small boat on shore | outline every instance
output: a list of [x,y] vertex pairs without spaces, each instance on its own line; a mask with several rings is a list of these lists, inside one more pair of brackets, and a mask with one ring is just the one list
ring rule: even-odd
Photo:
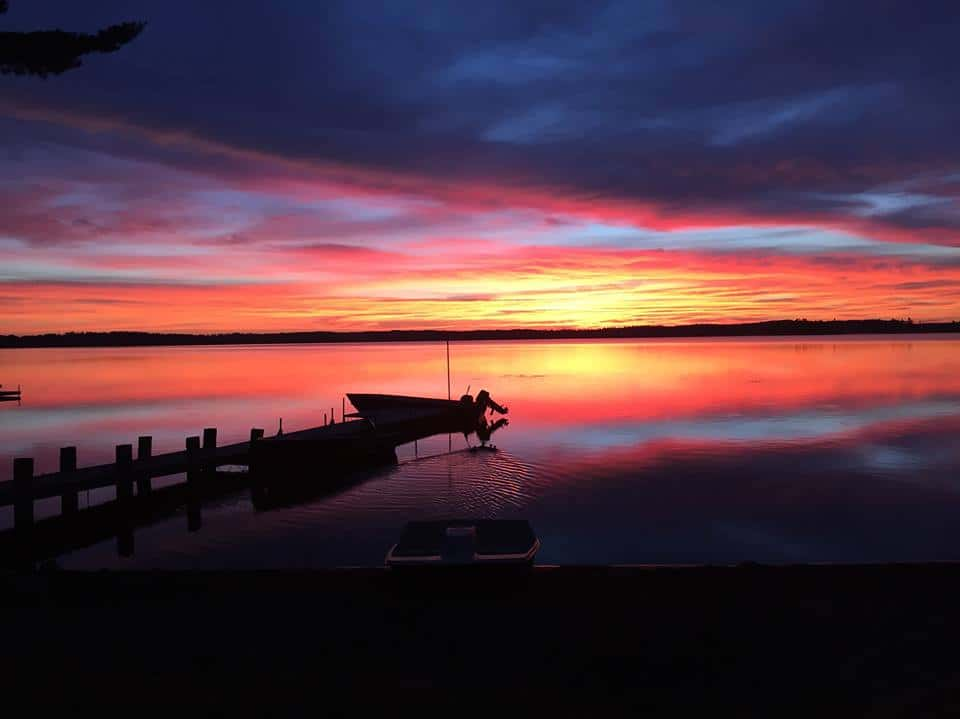
[[385,563],[388,567],[399,568],[484,565],[530,567],[540,547],[540,541],[527,520],[454,519],[450,520],[409,522],[403,529],[400,539],[387,553]]

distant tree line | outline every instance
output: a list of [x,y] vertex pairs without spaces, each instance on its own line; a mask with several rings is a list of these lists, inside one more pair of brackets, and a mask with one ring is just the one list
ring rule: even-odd
[[338,332],[226,333],[200,334],[135,332],[75,332],[21,336],[0,334],[0,348],[112,346],[205,345],[380,342],[579,339],[766,336],[925,333],[960,332],[960,322],[916,323],[909,319],[839,320],[826,321],[797,319],[734,324],[697,324],[677,326],[640,326],[586,329],[495,329],[454,331],[438,330],[409,330]]

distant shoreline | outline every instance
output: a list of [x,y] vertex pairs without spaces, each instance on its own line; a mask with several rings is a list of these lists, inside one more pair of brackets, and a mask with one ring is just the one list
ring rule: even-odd
[[933,333],[960,333],[960,322],[917,323],[906,320],[836,320],[832,321],[778,320],[764,322],[729,324],[699,324],[675,326],[638,326],[611,328],[547,330],[540,329],[474,330],[447,331],[441,330],[403,330],[344,332],[220,333],[200,334],[136,332],[91,332],[31,335],[0,335],[0,348],[177,346],[263,344],[292,344],[443,341],[659,338],[730,337]]

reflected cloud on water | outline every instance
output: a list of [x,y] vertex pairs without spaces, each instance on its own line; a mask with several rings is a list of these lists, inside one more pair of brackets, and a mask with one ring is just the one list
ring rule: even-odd
[[[813,339],[775,340],[474,343],[453,348],[454,385],[487,386],[511,406],[511,423],[497,432],[498,453],[469,452],[462,435],[440,436],[398,448],[399,465],[358,475],[338,487],[306,487],[300,495],[258,512],[248,493],[240,493],[135,531],[135,542],[123,541],[124,557],[117,557],[117,541],[105,542],[59,559],[68,567],[304,567],[379,563],[405,521],[454,516],[528,518],[544,542],[538,560],[548,563],[697,563],[959,559],[960,533],[953,520],[960,508],[960,341],[953,338]],[[245,438],[251,426],[273,426],[282,410],[286,429],[316,425],[318,408],[339,407],[341,392],[356,390],[439,396],[437,377],[444,377],[443,348],[416,343],[407,345],[131,350],[134,357],[118,362],[119,351],[79,350],[93,379],[67,372],[74,385],[60,385],[56,371],[70,361],[70,352],[33,356],[29,365],[3,367],[4,375],[48,383],[32,405],[0,410],[0,467],[5,471],[13,454],[34,455],[42,472],[53,468],[60,445],[77,444],[81,466],[112,455],[113,445],[152,430],[158,452],[182,448],[183,437],[203,426],[218,426],[224,443]],[[206,395],[193,398],[177,373],[209,383]],[[143,388],[138,378],[148,370],[170,381]],[[103,382],[115,368],[113,385]]]

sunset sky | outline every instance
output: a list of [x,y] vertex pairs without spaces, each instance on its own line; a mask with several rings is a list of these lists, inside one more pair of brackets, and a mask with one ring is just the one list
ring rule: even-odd
[[0,333],[127,329],[192,331],[599,326],[795,318],[908,317],[918,320],[960,320],[960,52],[960,3],[897,0],[598,2],[232,2],[12,0],[0,30],[68,29],[88,32],[124,20],[148,20],[144,34],[117,53],[87,57],[82,68],[48,79],[0,76]]

